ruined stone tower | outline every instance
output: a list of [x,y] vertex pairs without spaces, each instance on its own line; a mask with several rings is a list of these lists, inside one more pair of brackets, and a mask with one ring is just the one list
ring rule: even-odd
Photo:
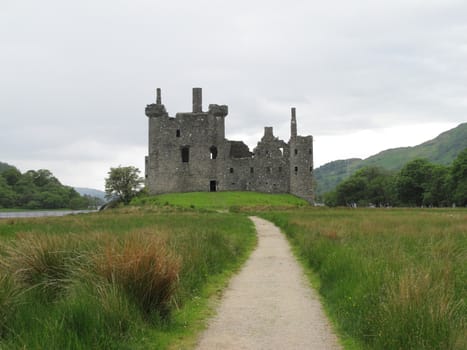
[[225,105],[210,104],[207,111],[203,111],[201,88],[193,88],[192,112],[177,113],[175,117],[170,117],[162,103],[161,90],[157,88],[156,103],[147,106],[146,111],[149,121],[149,151],[145,164],[146,187],[151,194],[200,191],[254,191],[270,193],[291,193],[312,203],[313,199],[312,179],[313,175],[313,136],[297,136],[296,110],[292,107],[291,124],[291,136],[288,144],[274,136],[272,127],[265,127],[264,135],[252,153],[243,141],[232,141],[225,139],[225,119],[229,108]]

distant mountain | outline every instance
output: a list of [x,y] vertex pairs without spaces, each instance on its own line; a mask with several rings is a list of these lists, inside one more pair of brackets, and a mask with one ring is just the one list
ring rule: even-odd
[[79,194],[84,195],[88,195],[88,196],[100,198],[100,199],[105,200],[105,193],[104,191],[88,188],[74,187],[74,188]]
[[413,147],[403,147],[386,150],[362,160],[357,158],[344,160],[333,161],[315,169],[314,174],[317,185],[316,194],[320,195],[332,190],[343,180],[351,175],[357,170],[363,167],[370,166],[379,166],[391,170],[399,170],[406,163],[416,158],[424,158],[436,164],[449,165],[463,149],[467,148],[467,122],[460,125],[441,134],[434,139]]

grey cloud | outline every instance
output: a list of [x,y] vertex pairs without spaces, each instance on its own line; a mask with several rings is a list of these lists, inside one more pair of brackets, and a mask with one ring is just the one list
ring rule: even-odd
[[[226,122],[227,134],[254,143],[266,125],[273,126],[280,137],[287,138],[290,106],[297,107],[299,128],[303,134],[336,135],[364,129],[378,129],[390,126],[431,122],[461,122],[466,120],[467,47],[465,43],[467,28],[467,2],[450,0],[424,1],[414,0],[375,1],[365,0],[341,1],[230,1],[104,1],[17,1],[5,0],[0,15],[0,40],[3,44],[0,59],[0,99],[1,155],[13,159],[39,158],[44,160],[65,158],[118,160],[113,152],[119,144],[138,149],[146,146],[147,122],[143,107],[153,101],[155,87],[163,88],[163,100],[170,114],[191,109],[191,87],[203,86],[205,109],[209,103],[229,104],[230,112]],[[98,143],[99,151],[93,154],[82,144]]]

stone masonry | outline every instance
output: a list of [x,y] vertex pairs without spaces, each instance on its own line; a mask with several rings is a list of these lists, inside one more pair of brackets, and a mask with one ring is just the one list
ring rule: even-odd
[[157,88],[156,103],[147,105],[145,112],[149,120],[149,152],[145,159],[145,175],[146,187],[151,194],[178,192],[209,191],[253,191],[269,193],[290,193],[313,203],[313,140],[312,136],[297,136],[296,108],[291,108],[291,135],[288,144],[274,136],[272,127],[265,127],[264,135],[252,153],[243,141],[230,141],[225,138],[225,118],[228,113],[228,106],[224,105],[210,104],[207,111],[202,110],[202,88],[193,88],[193,103],[192,112],[177,113],[175,117],[170,117],[161,101],[161,90]]

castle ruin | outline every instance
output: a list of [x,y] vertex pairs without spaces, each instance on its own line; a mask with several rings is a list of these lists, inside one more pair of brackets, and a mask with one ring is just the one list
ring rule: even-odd
[[175,117],[170,117],[161,101],[161,90],[157,88],[156,103],[147,105],[145,112],[149,120],[148,156],[145,157],[145,180],[148,191],[152,194],[179,192],[208,191],[253,191],[269,193],[290,193],[313,203],[313,140],[312,136],[297,136],[296,108],[291,108],[291,135],[288,144],[274,136],[272,127],[265,127],[263,136],[252,153],[243,141],[230,141],[225,138],[225,118],[228,113],[228,106],[224,105],[210,104],[207,111],[202,110],[202,88],[193,88],[192,112],[177,113]]

